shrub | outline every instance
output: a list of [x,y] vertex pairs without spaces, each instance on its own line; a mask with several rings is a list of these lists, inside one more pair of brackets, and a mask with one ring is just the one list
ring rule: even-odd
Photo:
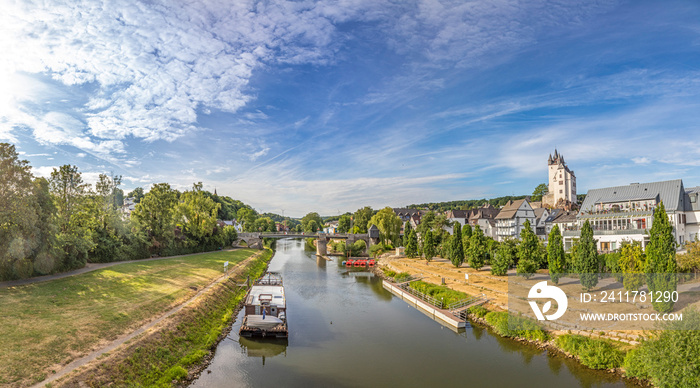
[[609,369],[621,367],[625,353],[621,351],[608,341],[600,339],[595,339],[579,335],[566,334],[558,337],[555,342],[561,349],[580,358],[582,364],[594,369]]
[[394,279],[396,283],[398,283],[406,281],[411,278],[411,275],[407,272],[401,272],[403,273],[395,274]]
[[700,312],[694,308],[690,308],[683,311],[683,320],[670,323],[662,326],[664,330],[657,332],[656,337],[643,342],[635,351],[628,353],[624,363],[626,372],[629,376],[651,379],[654,385],[662,388],[669,387],[697,387],[700,380]]
[[528,340],[536,340],[544,342],[548,341],[548,335],[537,323],[530,319],[520,316],[511,315],[507,312],[490,312],[485,315],[485,319],[499,335],[506,337],[527,339]]
[[415,281],[410,283],[410,287],[413,289],[438,300],[442,300],[444,306],[470,297],[465,293],[453,290],[447,287],[421,281]]
[[381,267],[381,269],[383,272],[385,276],[390,277],[392,278],[396,276],[396,272],[392,270],[388,269],[384,267]]
[[469,307],[467,310],[468,313],[473,315],[479,318],[483,318],[489,312],[487,309],[480,305],[476,305],[476,306]]

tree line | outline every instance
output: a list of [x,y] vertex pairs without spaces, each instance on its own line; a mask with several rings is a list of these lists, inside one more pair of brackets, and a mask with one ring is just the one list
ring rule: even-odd
[[202,183],[197,183],[189,190],[181,192],[172,188],[168,183],[155,184],[147,194],[140,187],[132,192],[137,203],[131,217],[125,217],[121,210],[124,194],[121,188],[121,177],[101,173],[94,187],[84,182],[82,174],[76,166],[64,165],[53,170],[48,179],[33,176],[29,162],[20,158],[13,144],[0,143],[0,267],[0,280],[18,279],[81,268],[87,263],[107,262],[146,258],[155,255],[173,255],[217,249],[231,244],[237,237],[234,226],[222,226],[219,220],[250,208],[227,197],[217,197],[202,189]]

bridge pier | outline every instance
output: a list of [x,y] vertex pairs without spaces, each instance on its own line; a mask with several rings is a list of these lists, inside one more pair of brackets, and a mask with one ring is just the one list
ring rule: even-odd
[[328,242],[325,236],[325,234],[320,233],[318,234],[317,245],[317,255],[324,256],[328,255],[327,254],[327,242]]

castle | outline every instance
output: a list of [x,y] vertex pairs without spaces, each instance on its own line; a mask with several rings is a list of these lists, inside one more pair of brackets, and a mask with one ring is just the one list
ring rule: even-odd
[[555,149],[554,155],[549,154],[548,165],[549,169],[548,192],[542,199],[542,206],[550,208],[564,208],[569,209],[577,204],[576,187],[576,177],[573,171],[568,168],[562,155]]

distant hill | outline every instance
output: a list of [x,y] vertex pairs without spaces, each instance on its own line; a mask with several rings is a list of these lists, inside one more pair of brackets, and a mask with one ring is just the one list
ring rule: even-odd
[[480,207],[485,203],[489,203],[494,207],[499,208],[506,204],[510,200],[518,200],[529,196],[525,195],[519,196],[506,196],[488,199],[463,200],[444,202],[416,204],[408,205],[407,208],[416,209],[426,209],[443,212],[450,210],[467,210]]

